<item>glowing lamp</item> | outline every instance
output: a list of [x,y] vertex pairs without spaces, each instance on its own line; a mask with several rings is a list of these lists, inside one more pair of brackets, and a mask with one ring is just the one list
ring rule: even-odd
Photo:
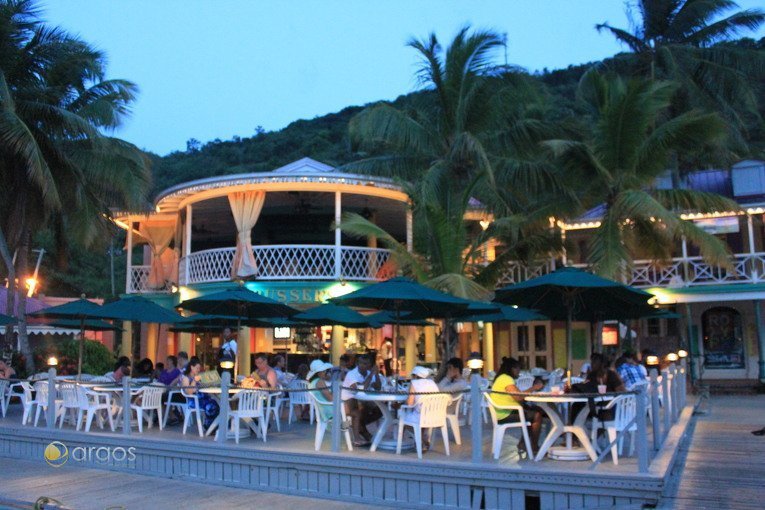
[[650,355],[646,357],[646,364],[649,366],[658,366],[660,361],[658,356],[654,355]]
[[225,354],[221,359],[219,363],[221,369],[227,370],[230,369],[234,368],[234,358],[229,354]]
[[676,353],[673,352],[666,355],[666,359],[671,362],[675,362],[678,361],[679,357],[677,353]]
[[688,352],[682,349],[678,351],[677,355],[681,358],[685,358],[688,356]]
[[476,372],[482,369],[484,365],[484,362],[479,352],[472,352],[467,360],[467,367],[471,369],[472,371]]
[[54,367],[58,365],[58,361],[56,357],[54,356],[50,356],[47,360],[47,365],[50,367]]

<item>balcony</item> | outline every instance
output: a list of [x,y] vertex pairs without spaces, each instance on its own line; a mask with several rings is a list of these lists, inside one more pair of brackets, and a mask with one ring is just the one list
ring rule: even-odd
[[[259,273],[253,278],[260,281],[295,280],[326,280],[377,281],[391,276],[384,266],[390,257],[390,251],[385,249],[326,245],[265,245],[253,247],[253,251]],[[235,247],[210,249],[193,253],[180,259],[178,284],[183,285],[231,281],[231,269]],[[149,266],[131,266],[127,293],[169,292],[169,284],[161,289],[152,289],[148,287]]]
[[[765,252],[732,255],[732,269],[727,269],[707,264],[700,256],[674,258],[664,264],[658,264],[649,260],[634,260],[630,277],[626,283],[639,288],[662,287],[676,287],[765,282]],[[517,262],[511,262],[499,280],[499,287],[521,282],[552,271],[556,268],[555,261],[547,261],[530,267]],[[586,264],[574,264],[574,266],[585,268]]]

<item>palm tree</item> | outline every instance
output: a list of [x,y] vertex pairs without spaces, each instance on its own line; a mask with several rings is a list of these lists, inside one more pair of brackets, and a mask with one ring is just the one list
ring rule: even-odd
[[615,75],[603,75],[591,69],[583,77],[578,89],[578,98],[589,113],[586,121],[592,128],[583,138],[574,140],[550,140],[546,145],[560,162],[572,183],[576,183],[585,206],[604,205],[603,218],[590,243],[590,262],[595,270],[606,277],[619,278],[638,252],[655,260],[667,260],[673,242],[684,237],[699,249],[708,262],[724,266],[729,266],[728,253],[723,242],[680,217],[678,213],[688,210],[704,212],[739,210],[737,203],[718,195],[685,189],[658,190],[652,188],[655,179],[664,172],[673,153],[693,151],[701,144],[720,142],[726,136],[724,123],[718,115],[692,110],[662,122],[677,86],[671,83],[637,78],[625,79]]
[[[108,135],[122,123],[136,94],[136,86],[127,80],[105,80],[105,56],[81,40],[42,22],[34,2],[27,0],[8,0],[0,4],[0,154],[3,171],[0,177],[0,200],[3,220],[0,225],[0,253],[10,276],[27,274],[26,262],[32,231],[51,226],[59,243],[76,242],[86,245],[93,242],[105,226],[109,207],[136,207],[144,204],[150,181],[148,160],[136,146]],[[27,357],[27,370],[33,369],[32,358],[27,341],[22,292],[21,296],[19,333],[22,352]],[[8,258],[14,250],[18,253],[16,269]],[[9,283],[15,286],[15,279],[11,277]]]
[[757,116],[757,99],[752,84],[762,77],[765,71],[765,57],[762,53],[737,45],[721,44],[742,33],[755,30],[765,21],[765,12],[758,9],[741,10],[728,14],[739,6],[732,0],[640,0],[628,6],[628,14],[633,25],[628,29],[616,28],[607,23],[596,25],[597,31],[606,31],[629,48],[630,53],[617,55],[611,64],[618,70],[627,69],[628,73],[654,79],[675,81],[678,85],[673,102],[673,111],[677,113],[700,107],[721,113],[730,123],[730,132],[739,149],[746,150],[741,131],[747,123],[747,117]]
[[[400,268],[426,284],[465,298],[484,299],[488,297],[502,263],[514,252],[512,248],[537,246],[527,241],[541,221],[546,225],[549,214],[542,212],[552,202],[540,198],[562,188],[556,169],[541,159],[538,142],[550,136],[550,129],[544,118],[544,97],[530,77],[510,66],[494,64],[495,52],[504,46],[504,37],[490,31],[471,31],[466,27],[459,31],[445,51],[434,34],[423,40],[412,39],[407,44],[417,51],[421,59],[418,77],[423,90],[411,96],[401,110],[387,103],[372,105],[350,120],[349,131],[353,147],[367,156],[344,167],[354,171],[394,177],[402,182],[412,200],[416,223],[415,249],[420,255],[408,253],[404,246],[382,229],[358,215],[345,215],[342,224],[343,231],[357,236],[374,236],[393,251]],[[503,257],[487,267],[473,263],[480,246],[491,238],[502,235],[514,241]],[[467,211],[480,206],[496,218],[489,228],[474,233],[464,219]],[[448,333],[442,340],[443,359],[448,359],[455,348],[456,338]]]

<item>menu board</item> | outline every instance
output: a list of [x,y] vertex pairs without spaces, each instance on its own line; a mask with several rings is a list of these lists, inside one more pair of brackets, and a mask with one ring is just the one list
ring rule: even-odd
[[739,369],[745,367],[744,348],[740,313],[736,309],[727,307],[716,307],[708,310],[702,314],[702,325],[704,352],[704,367],[710,369]]

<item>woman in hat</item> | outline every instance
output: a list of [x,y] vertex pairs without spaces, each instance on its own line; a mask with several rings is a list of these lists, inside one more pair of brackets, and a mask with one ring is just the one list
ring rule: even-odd
[[[331,375],[332,364],[317,359],[310,363],[310,370],[306,378],[309,382],[309,389],[312,390],[312,394],[320,404],[332,404],[332,393],[329,383]],[[322,421],[326,421],[332,418],[333,409],[332,405],[318,405],[316,410],[320,413]]]

